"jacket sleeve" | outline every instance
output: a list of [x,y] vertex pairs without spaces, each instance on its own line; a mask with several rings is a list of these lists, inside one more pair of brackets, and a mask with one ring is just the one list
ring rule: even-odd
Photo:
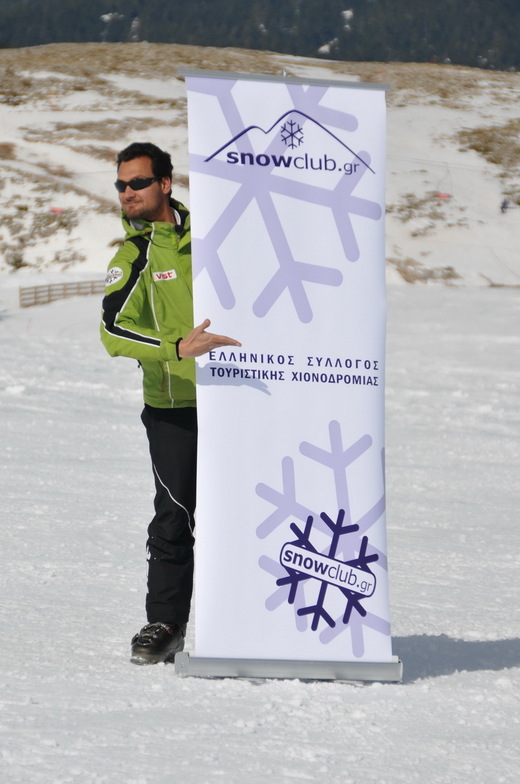
[[148,264],[148,259],[133,242],[127,241],[122,245],[109,265],[105,282],[106,286],[102,307],[102,319],[100,327],[101,341],[111,356],[125,356],[142,361],[151,360],[164,361],[179,360],[176,345],[182,334],[174,332],[162,333],[159,326],[153,327],[143,325],[154,323],[152,308],[143,277],[143,272]]

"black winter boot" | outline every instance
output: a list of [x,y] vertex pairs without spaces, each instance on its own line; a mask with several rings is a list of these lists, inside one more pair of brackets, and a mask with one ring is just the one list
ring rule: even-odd
[[145,625],[131,640],[131,662],[137,664],[153,664],[161,662],[170,662],[174,660],[176,652],[183,651],[186,626],[180,627],[175,624],[171,625],[159,622]]

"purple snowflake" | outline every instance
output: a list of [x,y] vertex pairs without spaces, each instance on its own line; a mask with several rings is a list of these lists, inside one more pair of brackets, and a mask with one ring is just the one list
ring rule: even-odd
[[[294,462],[289,456],[282,459],[282,491],[260,483],[256,489],[257,494],[274,506],[275,510],[257,528],[258,538],[267,538],[288,523],[293,536],[289,544],[300,553],[309,554],[308,562],[327,563],[341,565],[348,574],[365,576],[375,584],[375,578],[369,566],[377,561],[379,567],[386,571],[386,555],[369,543],[369,529],[379,521],[385,510],[385,493],[356,521],[351,518],[347,468],[363,456],[372,446],[372,438],[367,434],[344,449],[340,424],[332,420],[329,425],[330,448],[326,449],[304,442],[300,446],[300,452],[306,457],[331,469],[333,473],[338,511],[335,520],[323,512],[318,515],[296,499]],[[294,607],[296,624],[299,631],[307,628],[305,620],[311,618],[311,631],[320,631],[320,641],[326,645],[346,630],[350,631],[354,654],[362,657],[364,650],[364,627],[374,629],[385,635],[390,635],[389,622],[367,611],[362,604],[367,595],[348,583],[338,585],[300,568],[295,568],[294,563],[282,563],[263,555],[259,562],[262,569],[272,575],[277,589],[267,598],[266,608],[273,611],[285,602]],[[328,598],[332,591],[339,591],[343,599],[343,610],[340,616],[334,618],[328,609]],[[327,544],[321,553],[313,543],[314,535],[328,536]],[[309,600],[304,591],[314,585],[313,599]],[[298,525],[294,519],[302,521],[303,525]]]

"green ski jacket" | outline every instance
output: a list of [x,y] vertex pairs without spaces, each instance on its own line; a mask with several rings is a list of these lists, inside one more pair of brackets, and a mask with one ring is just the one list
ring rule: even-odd
[[137,359],[143,369],[143,391],[145,404],[158,408],[191,407],[196,405],[195,360],[190,358],[178,359],[177,344],[193,327],[191,252],[189,213],[179,202],[171,200],[171,205],[180,217],[180,225],[160,222],[128,221],[123,212],[122,220],[125,231],[125,240],[108,266],[105,295],[102,306],[101,339],[110,356],[124,356]]

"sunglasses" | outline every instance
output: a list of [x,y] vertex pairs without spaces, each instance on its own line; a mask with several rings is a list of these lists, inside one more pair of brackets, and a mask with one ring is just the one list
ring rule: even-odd
[[148,187],[153,183],[160,180],[160,177],[136,177],[129,181],[126,181],[119,179],[114,183],[115,187],[118,192],[123,193],[128,186],[134,191],[142,190]]

